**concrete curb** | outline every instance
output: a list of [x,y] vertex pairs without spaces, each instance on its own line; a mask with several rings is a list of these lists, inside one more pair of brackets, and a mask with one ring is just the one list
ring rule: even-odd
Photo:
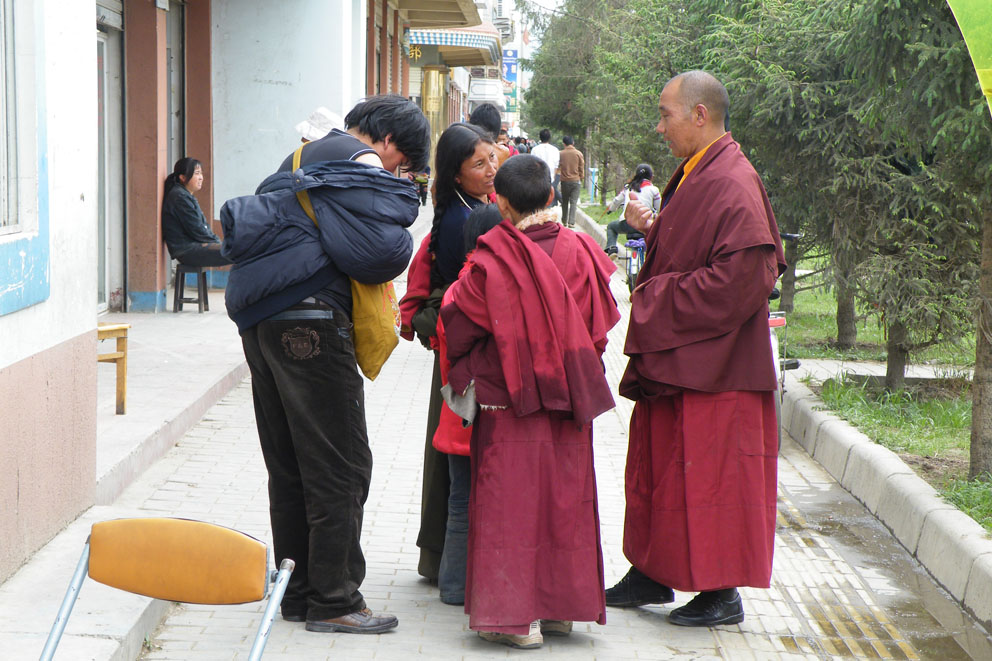
[[974,520],[944,500],[893,452],[876,444],[845,421],[823,409],[823,403],[793,375],[787,373],[782,412],[782,427],[846,489],[879,519],[945,590],[987,628],[992,627],[992,537]]
[[606,242],[606,236],[605,227],[596,222],[579,206],[576,209],[576,227],[596,239],[600,246],[605,248]]
[[242,361],[207,388],[193,401],[174,417],[166,421],[156,430],[144,439],[123,458],[97,478],[95,497],[95,505],[111,505],[131,483],[147,469],[167,453],[180,438],[199,421],[210,407],[222,398],[249,374],[247,363]]
[[[115,507],[93,506],[40,550],[0,588],[0,620],[4,622],[0,635],[0,648],[8,661],[38,659],[93,523],[104,520],[132,516],[147,516],[148,512]],[[131,661],[141,654],[145,636],[154,631],[173,606],[170,602],[155,600],[105,586],[87,578],[83,584],[57,651],[55,659],[91,659],[103,661]]]
[[[136,510],[118,498],[133,481],[163,457],[187,431],[197,424],[209,408],[225,396],[249,374],[247,364],[243,361],[225,372],[170,419],[138,442],[131,452],[98,478],[96,489],[97,502],[37,552],[0,587],[0,642],[6,660],[36,659],[45,641],[93,523],[114,518],[149,515],[148,510]],[[142,652],[145,637],[156,629],[172,608],[172,603],[115,590],[86,578],[55,658],[127,661],[137,658]]]

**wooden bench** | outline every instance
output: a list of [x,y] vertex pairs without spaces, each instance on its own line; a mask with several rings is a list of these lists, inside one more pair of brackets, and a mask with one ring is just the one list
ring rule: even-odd
[[112,362],[116,364],[116,414],[126,414],[127,358],[127,334],[131,324],[121,323],[123,324],[104,324],[98,325],[98,341],[116,338],[116,351],[108,353],[98,353],[97,358],[98,362]]

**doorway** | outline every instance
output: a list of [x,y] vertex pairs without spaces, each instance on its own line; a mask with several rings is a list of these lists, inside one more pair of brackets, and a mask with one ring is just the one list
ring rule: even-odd
[[122,31],[102,21],[97,30],[98,129],[97,246],[97,312],[122,311],[124,304],[124,191],[122,40]]
[[184,5],[174,0],[169,3],[166,34],[167,48],[167,66],[168,88],[167,96],[168,112],[168,148],[169,158],[168,165],[170,172],[176,161],[185,156],[185,83],[184,68],[185,64]]

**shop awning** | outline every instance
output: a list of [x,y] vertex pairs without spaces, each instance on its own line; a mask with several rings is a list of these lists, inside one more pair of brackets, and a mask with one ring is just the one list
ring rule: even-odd
[[473,0],[398,0],[398,9],[403,12],[406,19],[412,29],[438,29],[462,27],[479,25],[482,21],[477,8]]
[[468,66],[488,66],[499,65],[501,50],[499,33],[491,23],[484,23],[478,26],[467,28],[424,30],[410,30],[410,44],[437,46],[443,60],[449,67]]

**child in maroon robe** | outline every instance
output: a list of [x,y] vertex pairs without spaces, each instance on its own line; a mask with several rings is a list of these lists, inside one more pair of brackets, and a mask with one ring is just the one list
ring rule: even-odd
[[[454,409],[475,417],[471,442],[471,481],[468,564],[465,604],[471,627],[487,640],[517,647],[539,647],[545,633],[568,634],[573,620],[605,622],[602,561],[592,447],[592,419],[615,406],[601,361],[608,331],[620,318],[608,284],[614,265],[590,238],[562,227],[546,208],[552,194],[547,166],[535,156],[520,155],[504,163],[494,180],[499,207],[507,219],[480,238],[470,267],[450,289],[452,302],[441,309],[451,364],[447,397]],[[466,407],[463,397],[477,402]]]

